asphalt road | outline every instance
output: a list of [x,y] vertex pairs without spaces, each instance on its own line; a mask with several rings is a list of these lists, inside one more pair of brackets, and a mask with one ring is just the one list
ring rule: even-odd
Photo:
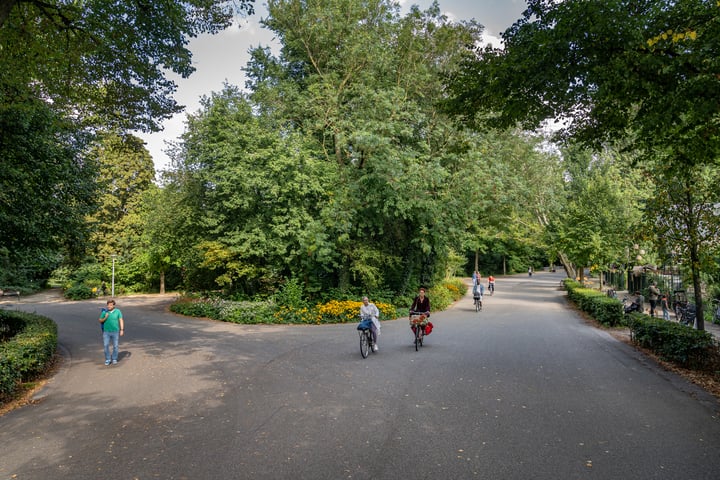
[[408,479],[720,479],[720,427],[718,402],[698,388],[661,369],[612,336],[589,325],[567,307],[559,283],[561,274],[540,273],[498,279],[496,295],[485,298],[485,310],[476,314],[469,295],[447,311],[432,315],[435,329],[419,352],[415,352],[406,318],[383,323],[379,352],[362,360],[355,325],[305,326],[242,326],[176,316],[166,311],[167,297],[120,298],[118,304],[126,320],[119,365],[104,367],[99,326],[96,320],[102,301],[23,303],[18,307],[55,318],[65,365],[39,396],[39,402],[0,416],[0,478],[15,479]]

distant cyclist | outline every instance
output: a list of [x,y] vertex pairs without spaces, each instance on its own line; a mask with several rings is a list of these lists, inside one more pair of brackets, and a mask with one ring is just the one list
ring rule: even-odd
[[474,297],[482,297],[484,294],[484,286],[482,283],[482,278],[481,274],[476,270],[473,275],[473,289],[472,289]]
[[493,275],[491,274],[488,278],[488,288],[490,295],[493,295],[495,287],[495,279]]

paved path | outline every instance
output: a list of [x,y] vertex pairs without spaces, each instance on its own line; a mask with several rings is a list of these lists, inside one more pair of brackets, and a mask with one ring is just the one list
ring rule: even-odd
[[126,336],[122,339],[120,364],[104,367],[96,317],[103,302],[47,302],[21,306],[56,319],[66,363],[45,391],[43,401],[0,417],[0,479],[392,479],[717,479],[720,468],[720,428],[717,401],[703,391],[656,366],[628,346],[584,322],[566,306],[563,294],[557,287],[562,276],[542,273],[498,279],[496,295],[486,298],[482,313],[474,312],[470,294],[448,311],[432,315],[436,329],[418,353],[411,345],[411,335],[405,319],[384,322],[379,352],[364,360],[360,357],[355,325],[303,326],[242,326],[176,316],[165,311],[169,299],[144,297],[122,299],[117,303],[126,316]]

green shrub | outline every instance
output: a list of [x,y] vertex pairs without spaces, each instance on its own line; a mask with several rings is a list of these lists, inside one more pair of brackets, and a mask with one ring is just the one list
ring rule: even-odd
[[302,308],[306,306],[306,303],[303,298],[303,286],[297,278],[292,278],[285,283],[279,292],[275,295],[275,301],[278,306],[288,307],[296,309]]
[[220,319],[220,306],[218,302],[211,299],[203,299],[187,297],[183,297],[170,306],[170,310],[183,315],[195,317],[203,317],[215,319]]
[[[442,311],[449,307],[453,302],[458,300],[464,296],[467,290],[467,287],[461,279],[451,279],[443,281],[439,284],[434,286],[428,290],[427,295],[430,298],[431,306],[432,311]],[[411,306],[409,302],[408,307]]]
[[624,313],[622,303],[618,300],[610,297],[597,290],[585,288],[577,281],[570,279],[565,279],[563,283],[568,293],[568,298],[583,311],[591,315],[594,319],[607,326],[618,326],[623,324],[624,320]]
[[696,369],[707,369],[717,364],[720,353],[720,346],[709,332],[699,330],[676,323],[638,313],[628,314],[628,325],[631,331],[631,337],[635,343],[656,353],[664,360],[672,362],[681,366]]
[[17,329],[17,333],[6,341],[0,343],[0,395],[9,395],[13,393],[19,381],[29,381],[46,370],[53,357],[57,348],[57,326],[51,319],[30,313],[0,310],[0,325],[8,325],[22,323],[20,328],[12,327]]
[[276,308],[274,303],[270,301],[259,301],[255,302],[247,301],[224,301],[220,306],[219,315],[220,319],[227,322],[246,324],[273,323],[273,314]]
[[92,291],[92,288],[83,284],[75,284],[67,288],[64,292],[64,296],[71,300],[80,300],[89,299],[95,297],[96,293]]

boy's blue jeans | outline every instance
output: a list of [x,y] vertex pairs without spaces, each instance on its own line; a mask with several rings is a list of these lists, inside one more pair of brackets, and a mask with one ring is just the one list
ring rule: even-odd
[[104,331],[103,334],[103,343],[105,359],[106,361],[110,361],[111,359],[109,348],[111,341],[113,346],[112,357],[112,361],[117,361],[118,357],[119,341],[119,331],[112,332]]

